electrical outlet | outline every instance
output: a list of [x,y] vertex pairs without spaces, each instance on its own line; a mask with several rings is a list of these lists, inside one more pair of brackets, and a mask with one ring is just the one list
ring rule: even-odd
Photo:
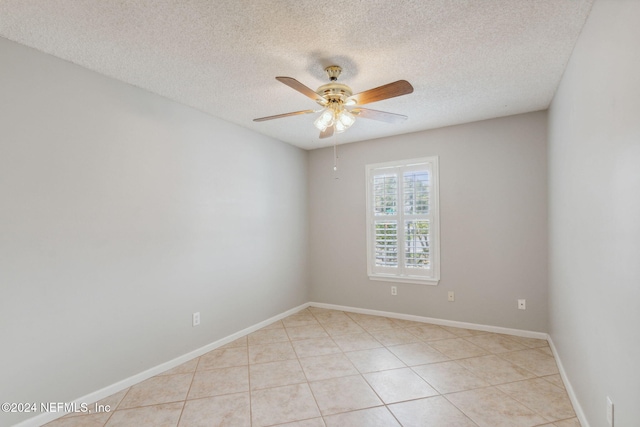
[[607,413],[606,411],[608,426],[613,427],[614,425],[614,407],[613,403],[610,398],[610,397],[607,396]]
[[455,298],[454,291],[449,291],[448,294],[448,301],[451,302],[455,301]]
[[518,302],[518,309],[522,310],[526,310],[526,300],[524,299],[519,299]]
[[198,326],[200,323],[200,312],[196,312],[192,314],[192,326]]
[[397,294],[397,287],[395,286],[391,286],[391,295],[396,296]]

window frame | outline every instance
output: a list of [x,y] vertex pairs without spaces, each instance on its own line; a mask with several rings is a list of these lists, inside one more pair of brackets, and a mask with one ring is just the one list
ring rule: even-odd
[[[365,165],[366,179],[366,220],[367,254],[367,273],[370,280],[431,285],[438,285],[440,278],[440,240],[439,197],[439,160],[438,156],[425,157]],[[411,170],[426,170],[430,172],[429,183],[429,213],[420,215],[420,217],[429,219],[429,261],[430,265],[429,274],[422,271],[418,274],[410,274],[416,271],[404,265],[404,250],[405,246],[404,223],[409,220],[416,219],[416,215],[405,214],[404,209],[403,189],[404,185],[403,173]],[[397,209],[395,214],[388,217],[390,221],[397,221],[398,243],[398,266],[390,268],[376,266],[375,259],[375,221],[385,219],[374,215],[375,204],[374,187],[374,177],[382,174],[384,170],[397,174]],[[404,218],[409,215],[409,219]]]

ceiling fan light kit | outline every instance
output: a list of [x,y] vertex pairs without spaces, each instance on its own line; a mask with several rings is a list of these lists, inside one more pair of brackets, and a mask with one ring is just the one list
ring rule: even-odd
[[[356,116],[391,123],[398,123],[406,120],[407,116],[358,107],[362,105],[390,98],[412,93],[414,89],[408,81],[401,80],[353,95],[353,92],[349,86],[336,82],[342,71],[341,66],[333,65],[324,69],[331,81],[314,91],[291,77],[276,77],[276,79],[315,101],[323,107],[318,118],[314,121],[314,125],[320,132],[320,138],[326,138],[345,131],[355,123]],[[312,110],[300,111],[253,119],[258,122],[292,116],[319,112]]]

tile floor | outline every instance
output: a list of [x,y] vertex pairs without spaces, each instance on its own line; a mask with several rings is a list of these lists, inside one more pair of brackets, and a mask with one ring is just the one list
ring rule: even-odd
[[546,341],[311,307],[98,402],[116,408],[110,412],[87,415],[69,415],[47,424],[48,427],[95,426],[208,426],[371,427],[380,426],[481,427],[580,426],[563,385],[554,359]]

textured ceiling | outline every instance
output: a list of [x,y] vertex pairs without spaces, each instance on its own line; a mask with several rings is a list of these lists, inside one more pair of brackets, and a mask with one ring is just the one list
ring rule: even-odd
[[[375,138],[544,109],[548,107],[594,0],[360,0],[325,2],[301,0],[207,0],[0,0],[0,32],[1,36],[166,97],[269,136],[308,149]],[[323,68],[336,63],[344,69],[339,81],[349,85],[355,93],[401,79],[410,81],[415,93],[366,105],[371,108],[410,116],[405,123],[391,124],[360,118],[349,130],[332,138],[320,140],[313,124],[316,113],[257,123],[253,118],[319,107],[315,102],[275,80],[275,76],[290,76],[313,89],[328,82]]]

